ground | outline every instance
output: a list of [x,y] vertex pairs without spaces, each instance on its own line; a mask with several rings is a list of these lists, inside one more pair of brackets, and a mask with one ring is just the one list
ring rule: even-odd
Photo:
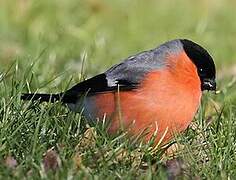
[[[236,113],[235,109],[236,91],[236,39],[235,2],[231,0],[190,1],[186,0],[118,0],[111,1],[105,0],[86,0],[82,1],[50,0],[14,0],[10,1],[2,0],[0,4],[0,96],[0,179],[10,178],[47,179],[83,178],[88,179],[132,179],[173,178],[177,177],[181,179],[205,178],[210,179],[233,179],[236,175]],[[164,154],[164,150],[159,147],[155,150],[151,148],[151,142],[147,145],[140,144],[134,140],[128,140],[123,132],[114,137],[107,136],[106,129],[101,125],[89,125],[81,116],[70,111],[59,103],[51,104],[23,103],[20,99],[21,92],[59,92],[86,78],[103,71],[112,65],[137,52],[150,49],[164,42],[176,38],[188,38],[200,44],[207,49],[214,59],[217,67],[217,94],[209,93],[204,93],[200,108],[192,124],[185,133],[175,138],[177,149],[174,155]]]

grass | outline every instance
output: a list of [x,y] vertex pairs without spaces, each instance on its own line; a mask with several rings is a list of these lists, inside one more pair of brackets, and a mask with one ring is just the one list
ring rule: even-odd
[[[198,113],[192,126],[182,135],[176,137],[176,141],[183,146],[174,159],[174,163],[178,163],[183,167],[178,174],[180,179],[200,178],[209,179],[233,179],[236,175],[236,138],[236,119],[235,52],[235,32],[236,24],[233,20],[235,1],[212,1],[162,0],[113,1],[103,0],[67,1],[27,0],[13,1],[1,0],[0,5],[0,60],[1,64],[0,89],[0,179],[20,179],[24,178],[33,179],[47,178],[52,179],[78,178],[95,179],[137,179],[170,178],[179,168],[173,168],[173,163],[168,165],[171,156],[163,157],[161,149],[154,153],[150,150],[150,145],[144,145],[127,140],[124,132],[114,137],[110,137],[102,125],[95,125],[94,130],[81,116],[70,111],[59,103],[51,104],[23,103],[20,99],[20,94],[27,91],[50,92],[57,92],[62,91],[85,78],[100,72],[130,55],[152,48],[165,41],[176,38],[189,38],[201,44],[208,49],[213,56],[217,66],[218,87],[219,91],[217,95],[205,93]],[[42,165],[45,164],[44,155],[52,146],[61,162],[55,171],[46,172]],[[11,167],[5,163],[7,157],[11,157],[18,162],[15,167]]]

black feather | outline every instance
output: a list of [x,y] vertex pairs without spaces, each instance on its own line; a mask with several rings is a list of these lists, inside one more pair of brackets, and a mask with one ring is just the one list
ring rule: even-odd
[[34,93],[30,94],[25,93],[21,95],[21,99],[24,100],[30,100],[34,101],[35,100],[39,100],[41,102],[54,102],[60,100],[61,96],[61,94],[32,94]]
[[107,76],[103,73],[86,80],[74,86],[70,89],[61,94],[63,94],[63,96],[62,101],[65,103],[76,103],[81,96],[84,95],[88,94],[89,95],[93,94],[106,92],[111,91],[117,91],[118,89],[118,84],[120,85],[119,90],[123,91],[124,90],[128,90],[133,89],[136,87],[135,84],[133,84],[127,81],[117,80],[117,84],[116,84],[113,86],[109,86],[106,77]]

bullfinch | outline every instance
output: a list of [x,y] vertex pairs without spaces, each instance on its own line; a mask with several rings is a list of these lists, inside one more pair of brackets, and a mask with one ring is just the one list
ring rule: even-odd
[[113,66],[105,72],[81,82],[64,92],[56,94],[22,94],[21,100],[37,100],[41,102],[51,102],[60,101],[65,104],[73,111],[80,112],[83,108],[83,115],[88,119],[95,121],[109,120],[108,132],[114,134],[122,128],[128,131],[129,134],[136,136],[146,129],[148,130],[144,137],[144,141],[148,141],[155,133],[155,142],[161,141],[165,143],[172,139],[176,133],[182,132],[188,127],[199,107],[203,90],[216,91],[216,71],[213,59],[205,49],[192,41],[185,39],[176,39],[167,42],[153,49],[136,54],[127,58],[120,63]]

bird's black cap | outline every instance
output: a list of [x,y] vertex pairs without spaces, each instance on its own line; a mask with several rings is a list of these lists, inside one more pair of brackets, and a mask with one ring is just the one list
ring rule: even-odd
[[190,58],[197,68],[199,77],[200,77],[201,81],[201,86],[202,90],[216,90],[216,84],[215,80],[216,76],[216,70],[215,65],[213,59],[207,51],[207,50],[202,47],[196,43],[192,41],[186,39],[182,39],[180,40],[183,45],[184,50],[189,58]]

